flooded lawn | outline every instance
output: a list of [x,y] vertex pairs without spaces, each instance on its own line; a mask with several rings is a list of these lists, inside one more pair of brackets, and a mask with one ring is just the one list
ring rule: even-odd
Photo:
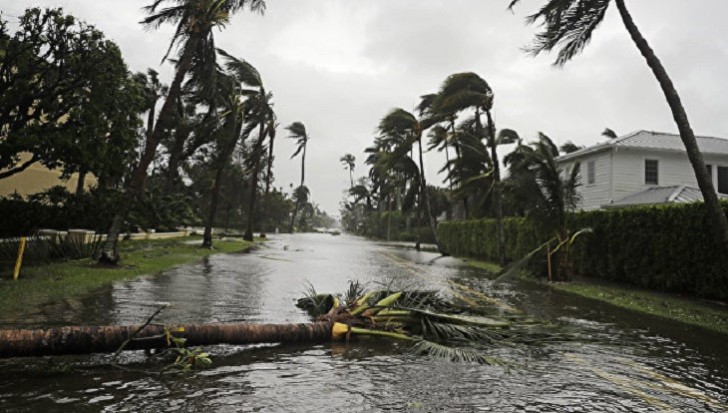
[[[347,346],[342,343],[298,346],[216,346],[208,348],[214,355],[212,367],[187,374],[160,376],[143,372],[119,370],[108,366],[109,356],[0,360],[0,411],[193,411],[380,411],[384,410],[530,412],[556,411],[577,412],[728,411],[728,350],[725,337],[635,314],[521,282],[494,284],[480,271],[462,265],[457,259],[382,246],[350,236],[310,235],[278,236],[253,253],[212,256],[200,263],[171,270],[160,275],[119,284],[79,300],[56,303],[19,316],[0,315],[2,327],[78,324],[131,324],[144,322],[161,302],[172,304],[156,321],[163,323],[224,322],[307,322],[307,315],[293,305],[310,282],[319,292],[344,292],[350,280],[437,289],[450,298],[474,305],[487,305],[490,296],[589,339],[534,347],[527,350],[504,347],[493,354],[517,366],[508,368],[451,362],[407,354],[398,342],[362,340]],[[125,367],[147,368],[139,351],[124,355]]]

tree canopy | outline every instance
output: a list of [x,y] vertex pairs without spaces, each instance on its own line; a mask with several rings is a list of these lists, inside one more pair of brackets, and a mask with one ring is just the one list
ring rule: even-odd
[[[0,45],[3,55],[0,66],[0,143],[0,179],[21,172],[34,163],[39,162],[50,168],[62,166],[66,173],[76,172],[82,167],[97,171],[105,168],[95,160],[105,158],[119,159],[135,146],[135,130],[138,125],[137,112],[140,106],[138,88],[128,71],[116,44],[106,39],[101,32],[58,9],[30,8],[19,19],[19,29],[14,33],[10,33],[7,20],[0,19]],[[29,158],[23,159],[22,154],[29,154]]]

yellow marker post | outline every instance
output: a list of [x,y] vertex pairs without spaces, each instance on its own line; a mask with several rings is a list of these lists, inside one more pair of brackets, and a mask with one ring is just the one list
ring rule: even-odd
[[25,248],[26,242],[26,237],[21,237],[20,242],[18,253],[18,255],[15,266],[13,276],[14,281],[18,279],[19,276],[22,263],[22,260]]

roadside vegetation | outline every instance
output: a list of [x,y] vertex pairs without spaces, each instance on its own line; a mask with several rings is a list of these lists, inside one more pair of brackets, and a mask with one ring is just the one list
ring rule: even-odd
[[[580,278],[575,281],[566,283],[551,283],[545,284],[532,276],[522,272],[517,279],[538,284],[548,288],[606,303],[625,309],[662,318],[668,320],[702,328],[710,331],[728,335],[728,305],[724,303],[698,299],[674,294],[657,292],[618,284],[592,281],[588,278]],[[486,271],[488,278],[496,279],[502,272],[503,268],[492,262],[473,259],[463,258],[464,263],[468,266]]]
[[214,250],[199,248],[200,237],[184,237],[162,240],[120,241],[119,252],[124,261],[124,266],[110,267],[97,264],[95,260],[90,258],[23,267],[20,276],[16,282],[10,277],[4,277],[0,282],[0,312],[6,315],[20,313],[30,308],[35,308],[43,304],[60,300],[78,298],[101,287],[110,286],[113,282],[131,279],[144,275],[152,275],[175,266],[192,263],[212,254],[245,251],[253,247],[254,243],[237,239],[221,239],[216,242]]

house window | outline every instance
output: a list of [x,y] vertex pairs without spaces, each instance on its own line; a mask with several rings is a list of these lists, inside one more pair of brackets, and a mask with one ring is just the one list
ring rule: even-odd
[[647,159],[645,161],[645,184],[650,185],[659,185],[659,160]]
[[594,184],[595,182],[595,174],[596,176],[595,169],[595,161],[588,161],[587,166],[587,183],[590,184]]
[[724,167],[718,166],[717,171],[718,192],[722,194],[728,194],[728,167]]

